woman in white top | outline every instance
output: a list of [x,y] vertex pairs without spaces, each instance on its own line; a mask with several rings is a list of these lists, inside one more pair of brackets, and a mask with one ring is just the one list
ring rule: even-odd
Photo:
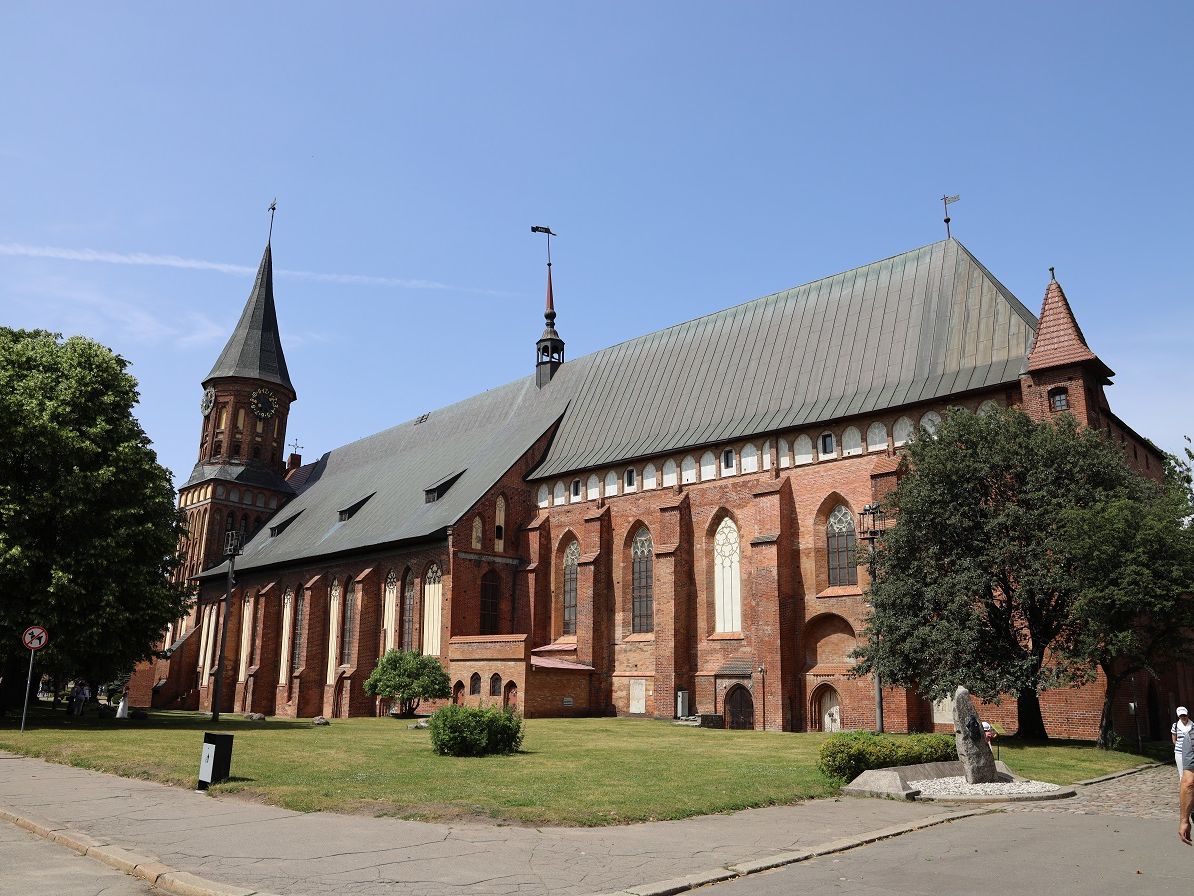
[[1171,738],[1174,744],[1175,758],[1178,772],[1179,784],[1182,776],[1183,749],[1185,739],[1191,736],[1191,731],[1194,727],[1188,714],[1187,708],[1180,705],[1177,709],[1178,720],[1171,727]]

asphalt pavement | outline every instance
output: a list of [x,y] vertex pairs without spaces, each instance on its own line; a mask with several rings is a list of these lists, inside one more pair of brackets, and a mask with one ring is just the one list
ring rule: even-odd
[[0,823],[0,896],[144,896],[153,892],[145,882],[83,856],[71,849],[43,839],[12,824]]

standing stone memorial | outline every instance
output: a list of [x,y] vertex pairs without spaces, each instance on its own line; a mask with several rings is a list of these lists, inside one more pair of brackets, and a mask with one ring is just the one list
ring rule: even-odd
[[965,687],[959,686],[956,691],[954,699],[954,719],[956,748],[964,769],[965,779],[968,784],[989,783],[996,783],[1004,780],[997,771],[993,754],[971,700],[970,693]]

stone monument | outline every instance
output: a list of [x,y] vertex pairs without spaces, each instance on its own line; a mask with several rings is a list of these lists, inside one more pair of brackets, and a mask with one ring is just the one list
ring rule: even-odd
[[993,754],[984,731],[972,704],[969,690],[959,685],[954,696],[954,719],[956,748],[963,767],[967,784],[994,783],[1004,780],[997,771]]

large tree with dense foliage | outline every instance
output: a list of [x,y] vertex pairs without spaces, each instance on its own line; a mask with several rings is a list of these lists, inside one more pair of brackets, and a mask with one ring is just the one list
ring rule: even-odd
[[49,332],[0,328],[0,430],[4,442],[0,457],[0,659],[4,664],[4,689],[11,700],[23,691],[25,654],[18,640],[23,629],[33,622],[48,627],[51,642],[37,657],[43,668],[96,682],[112,679],[146,657],[167,624],[185,611],[188,598],[168,580],[175,566],[180,524],[169,473],[160,464],[132,411],[138,399],[136,380],[126,372],[128,362],[98,343],[78,336],[66,340]]
[[423,700],[444,699],[451,695],[450,680],[437,658],[412,651],[390,650],[380,658],[376,667],[364,684],[364,689],[367,694],[397,701],[402,717],[412,717]]
[[[884,506],[895,521],[871,554],[871,613],[859,653],[858,673],[877,672],[886,683],[913,687],[932,699],[948,696],[960,683],[985,700],[1016,696],[1019,733],[1026,737],[1046,737],[1038,696],[1044,690],[1086,681],[1103,659],[1112,670],[1129,653],[1171,652],[1158,641],[1103,638],[1103,654],[1096,657],[1094,625],[1103,631],[1149,612],[1178,621],[1186,611],[1178,575],[1166,576],[1165,587],[1149,590],[1147,599],[1127,594],[1150,584],[1145,576],[1124,572],[1110,589],[1107,576],[1137,559],[1136,569],[1155,558],[1188,551],[1189,534],[1171,510],[1161,514],[1154,507],[1167,490],[1129,470],[1119,449],[1096,431],[1079,426],[1069,415],[1041,423],[1014,409],[978,414],[951,410],[935,433],[922,432],[908,447],[905,472]],[[1103,543],[1092,564],[1090,534],[1097,527],[1106,534],[1136,527],[1137,538]]]
[[1170,458],[1162,486],[1145,489],[1144,499],[1119,498],[1098,505],[1077,508],[1069,514],[1067,540],[1083,568],[1083,587],[1074,606],[1074,614],[1080,622],[1065,649],[1072,658],[1102,672],[1106,682],[1098,742],[1104,749],[1114,746],[1113,705],[1119,687],[1139,672],[1155,676],[1162,667],[1181,661],[1189,662],[1194,646],[1194,538],[1194,499],[1188,462]]

